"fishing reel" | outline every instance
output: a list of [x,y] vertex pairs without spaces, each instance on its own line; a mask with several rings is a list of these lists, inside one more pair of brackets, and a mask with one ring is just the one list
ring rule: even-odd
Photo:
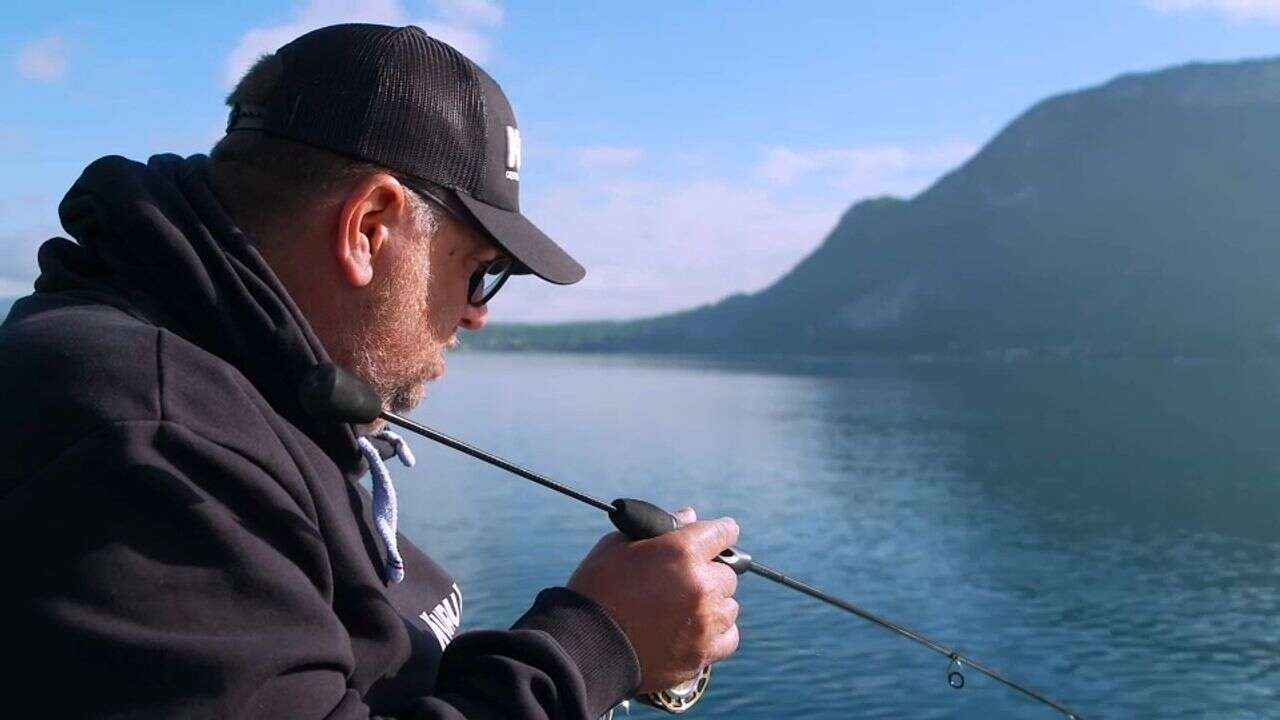
[[[705,693],[709,684],[711,669],[708,665],[701,670],[698,676],[664,691],[654,693],[650,693],[635,699],[645,704],[671,714],[682,714],[691,708]],[[599,720],[613,720],[616,707],[606,712]],[[629,715],[629,703],[625,701],[618,707],[623,707]]]
[[669,689],[656,693],[647,694],[639,699],[644,703],[672,714],[680,714],[685,712],[693,706],[705,693],[709,684],[711,669],[709,665],[701,670],[698,676]]

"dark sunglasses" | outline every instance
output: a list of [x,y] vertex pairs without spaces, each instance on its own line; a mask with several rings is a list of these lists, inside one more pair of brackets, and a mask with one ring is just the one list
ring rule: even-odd
[[[501,288],[512,273],[514,263],[510,257],[502,256],[488,262],[476,270],[469,279],[467,299],[471,306],[480,306],[486,304]],[[451,203],[445,200],[446,193],[437,192],[400,178],[404,185],[443,209],[454,218],[478,231],[483,237],[489,235],[460,210],[453,207]]]
[[501,288],[510,276],[514,265],[510,257],[503,256],[490,261],[479,268],[472,275],[469,281],[468,292],[468,302],[474,306],[480,306],[486,304]]

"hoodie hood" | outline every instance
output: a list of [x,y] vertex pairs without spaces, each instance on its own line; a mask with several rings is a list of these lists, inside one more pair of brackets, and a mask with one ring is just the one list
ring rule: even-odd
[[102,158],[88,166],[58,206],[63,227],[74,240],[52,238],[40,248],[36,293],[72,292],[113,305],[179,335],[238,368],[278,412],[313,438],[350,478],[364,473],[353,425],[316,422],[299,406],[298,389],[307,371],[330,360],[310,326],[266,262],[222,208],[211,189],[209,159],[201,154],[185,158],[163,153],[142,164],[115,155]]

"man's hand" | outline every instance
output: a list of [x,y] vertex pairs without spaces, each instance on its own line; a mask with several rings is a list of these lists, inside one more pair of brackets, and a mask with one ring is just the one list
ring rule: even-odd
[[740,606],[733,598],[739,578],[729,566],[711,560],[738,540],[739,528],[731,518],[700,522],[690,507],[674,513],[683,526],[663,536],[632,542],[616,531],[603,537],[576,569],[566,586],[603,606],[625,631],[639,659],[641,671],[640,693],[665,690],[696,676],[702,668],[734,653],[740,641],[736,621]]

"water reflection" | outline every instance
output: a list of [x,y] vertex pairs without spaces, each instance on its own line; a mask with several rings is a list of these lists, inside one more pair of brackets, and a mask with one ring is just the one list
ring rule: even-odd
[[[1280,701],[1280,530],[1276,526],[1280,453],[1270,436],[1280,411],[1280,376],[1273,365],[1173,365],[1156,361],[1083,365],[912,365],[815,359],[753,360],[481,355],[460,355],[417,417],[602,496],[632,495],[738,517],[744,529],[742,546],[763,560],[960,648],[1090,715],[1102,717],[1262,716]],[[1052,713],[973,673],[961,693],[945,685],[946,660],[892,635],[756,578],[741,585],[743,647],[715,673],[712,693],[696,711],[703,717],[1055,717]],[[445,450],[422,448],[423,468],[403,488],[404,528],[461,579],[467,601],[465,627],[501,626],[516,617],[539,586],[561,583],[607,524],[590,511]]]

